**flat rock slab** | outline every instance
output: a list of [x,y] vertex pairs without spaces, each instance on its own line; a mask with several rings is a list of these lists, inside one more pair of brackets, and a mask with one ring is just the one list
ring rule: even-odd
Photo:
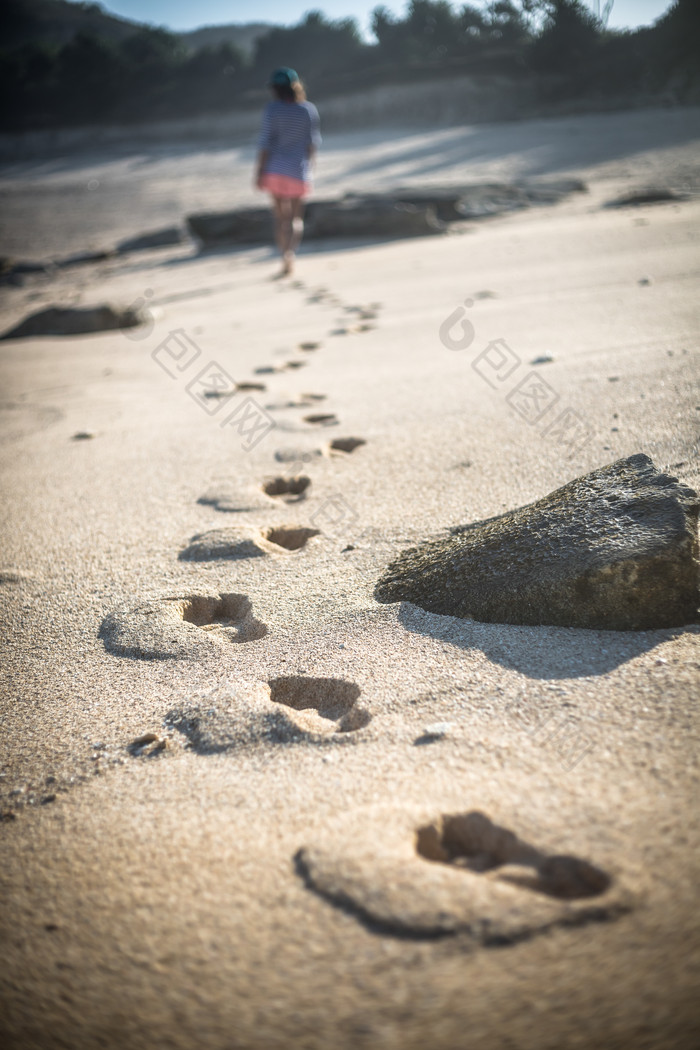
[[159,659],[198,658],[222,655],[222,650],[231,643],[248,643],[259,639],[267,635],[267,626],[253,616],[251,601],[244,594],[199,593],[144,601],[136,606],[114,611],[103,620],[99,633],[106,650],[116,655],[140,659]]
[[610,868],[564,848],[544,849],[476,809],[442,815],[425,810],[380,806],[346,813],[330,826],[317,832],[296,854],[297,871],[309,887],[330,902],[347,910],[375,929],[404,936],[435,937],[463,933],[471,936],[473,947],[504,945],[525,939],[559,925],[577,925],[614,918],[633,907],[636,875],[633,869]]
[[[340,237],[367,238],[395,238],[427,235],[445,232],[444,224],[437,219],[434,208],[429,204],[416,205],[382,197],[350,197],[338,200],[314,201],[306,208],[304,236],[306,240]],[[267,209],[245,208],[223,213],[196,214],[187,217],[188,229],[206,247],[222,244],[251,244],[268,243],[272,235],[271,212]]]
[[407,550],[386,569],[374,591],[379,602],[408,601],[429,612],[489,622],[526,625],[551,625],[610,630],[644,630],[684,625],[696,621],[700,602],[700,564],[698,542],[698,496],[693,490],[657,470],[647,456],[639,454],[586,474],[534,503],[501,516],[451,530],[451,534]]
[[16,326],[2,335],[0,339],[13,339],[43,336],[64,336],[81,335],[117,329],[129,329],[147,322],[148,316],[139,309],[121,308],[106,303],[97,306],[81,308],[69,308],[51,307],[31,314]]
[[[537,204],[552,204],[573,192],[585,191],[586,185],[575,179],[560,179],[535,183],[490,183],[398,188],[377,194],[346,194],[343,198],[311,201],[306,208],[304,238],[308,240],[334,238],[367,238],[390,239],[442,234],[450,222],[482,218]],[[186,217],[190,231],[206,247],[221,244],[250,244],[269,243],[272,231],[271,212],[265,208],[245,208],[228,212],[196,214]]]
[[307,206],[305,220],[305,239],[322,239],[342,237],[355,238],[383,238],[390,239],[440,234],[445,231],[445,224],[437,218],[436,210],[432,203],[414,203],[382,197],[348,197],[339,201],[316,201]]
[[667,203],[678,203],[688,199],[688,195],[679,193],[666,187],[651,187],[633,191],[607,202],[604,206],[608,208],[620,208],[635,207],[652,204]]

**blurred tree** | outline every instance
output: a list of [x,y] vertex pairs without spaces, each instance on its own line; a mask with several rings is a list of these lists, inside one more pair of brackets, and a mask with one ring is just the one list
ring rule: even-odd
[[63,46],[58,55],[56,69],[59,107],[71,123],[109,120],[117,114],[118,100],[124,89],[125,64],[115,50],[101,39],[81,32],[69,43]]
[[531,4],[519,6],[511,0],[494,0],[486,6],[485,27],[488,35],[504,44],[511,45],[523,44],[529,38],[529,30],[525,9],[531,9]]
[[297,69],[303,78],[317,82],[341,70],[348,71],[356,66],[365,49],[355,19],[349,18],[329,22],[320,11],[310,11],[298,25],[288,28],[275,28],[257,40],[253,68],[259,81],[265,84],[270,74],[276,67],[290,65]]
[[594,61],[597,48],[601,39],[600,26],[595,17],[580,0],[544,0],[542,8],[545,12],[544,28],[531,47],[531,61],[533,68],[543,72],[573,74],[582,72],[587,63]]

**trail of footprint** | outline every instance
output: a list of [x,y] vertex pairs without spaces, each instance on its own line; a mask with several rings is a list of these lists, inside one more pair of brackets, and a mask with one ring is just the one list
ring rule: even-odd
[[276,476],[267,478],[263,483],[262,490],[268,496],[281,499],[285,502],[298,502],[306,497],[308,488],[311,484],[311,479],[307,476],[302,475],[293,477]]
[[212,594],[193,594],[147,601],[134,608],[115,611],[103,620],[99,633],[106,650],[117,655],[140,659],[198,658],[207,652],[217,654],[222,644],[251,642],[267,635],[267,626],[253,616],[252,603],[246,595],[237,593]]
[[262,375],[263,374],[274,374],[288,371],[297,370],[306,366],[307,361],[292,359],[278,366],[261,366],[254,369],[254,374]]
[[265,406],[269,411],[289,409],[306,408],[317,402],[325,400],[327,395],[300,393],[296,401],[292,400],[281,402],[270,403]]
[[332,825],[315,833],[315,838],[296,854],[297,871],[308,887],[333,904],[350,911],[371,928],[403,936],[434,937],[465,933],[464,948],[511,945],[560,925],[570,927],[617,918],[632,907],[633,897],[616,872],[615,877],[592,862],[571,854],[551,854],[533,846],[478,811],[443,815],[434,820],[420,822],[409,809],[385,806],[342,814]]
[[306,733],[320,735],[354,732],[368,725],[372,717],[366,709],[357,703],[361,692],[355,683],[335,678],[319,678],[300,676],[286,676],[272,679],[268,683],[270,700],[284,708],[287,716],[295,726]]
[[416,835],[416,851],[419,856],[428,861],[455,866],[557,898],[569,900],[597,896],[605,891],[611,885],[611,879],[605,872],[586,861],[569,855],[548,855],[519,839],[513,832],[493,823],[490,819],[480,812],[474,811],[464,814],[443,815],[437,820],[418,828]]
[[329,453],[333,453],[350,454],[360,447],[367,443],[365,439],[351,437],[346,438],[337,438],[330,441],[328,445],[328,449]]
[[306,464],[322,455],[321,450],[317,449],[310,450],[292,447],[286,447],[275,451],[274,457],[277,462],[296,464]]
[[185,736],[191,749],[202,755],[220,753],[264,743],[289,744],[305,742],[322,746],[350,743],[358,739],[358,732],[369,724],[372,715],[357,702],[361,692],[355,683],[338,678],[308,678],[300,676],[271,679],[267,685],[258,684],[237,690],[220,690],[213,695],[208,693],[205,701],[170,711],[166,716],[166,725],[179,731]]
[[246,526],[211,530],[193,536],[185,548],[178,555],[179,560],[186,561],[242,560],[267,556],[273,554],[286,555],[300,551],[305,548],[309,540],[320,534],[320,530],[295,524],[282,524],[259,529]]
[[334,426],[339,424],[338,418],[332,413],[313,413],[303,417],[303,422],[317,426]]
[[236,382],[233,387],[219,390],[208,390],[204,392],[204,397],[211,399],[225,399],[234,396],[237,392],[256,391],[264,392],[266,388],[265,384],[257,382]]

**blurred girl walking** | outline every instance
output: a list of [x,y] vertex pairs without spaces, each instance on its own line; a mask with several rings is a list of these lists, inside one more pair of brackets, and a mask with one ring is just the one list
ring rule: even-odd
[[275,97],[264,110],[258,145],[259,149],[255,182],[258,188],[270,192],[274,205],[276,242],[282,257],[281,277],[290,275],[293,271],[296,252],[303,236],[303,216],[304,200],[311,188],[311,168],[315,154],[321,142],[319,116],[315,106],[306,100],[303,87],[296,72],[289,67],[281,67],[272,74],[269,83]]

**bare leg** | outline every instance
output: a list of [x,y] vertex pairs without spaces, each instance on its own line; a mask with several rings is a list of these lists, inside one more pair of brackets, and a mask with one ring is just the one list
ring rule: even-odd
[[304,202],[302,198],[295,198],[290,201],[292,214],[291,223],[291,236],[290,249],[294,255],[297,251],[302,240],[304,229]]
[[293,202],[286,198],[274,197],[275,223],[275,233],[277,246],[283,259],[283,267],[279,276],[286,276],[292,273],[294,258],[293,244],[294,236]]
[[275,240],[281,255],[284,255],[288,236],[285,228],[289,222],[288,215],[288,202],[285,198],[273,197],[275,225]]

